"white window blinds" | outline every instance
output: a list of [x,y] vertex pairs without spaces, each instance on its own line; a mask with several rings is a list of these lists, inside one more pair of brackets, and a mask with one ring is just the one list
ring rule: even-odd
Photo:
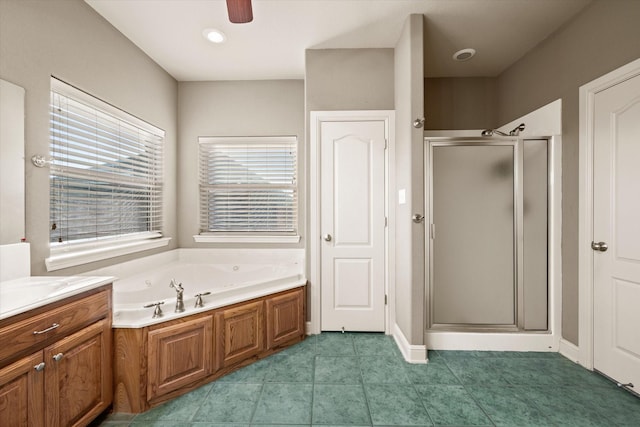
[[114,240],[126,240],[147,239],[160,236],[162,225],[162,159],[164,132],[132,116],[57,80],[52,79],[50,114],[50,154],[51,158],[50,181],[50,239],[53,248],[83,243],[107,242]]
[[239,232],[296,234],[297,230],[297,137],[255,137],[199,138],[200,146],[200,196],[201,232]]

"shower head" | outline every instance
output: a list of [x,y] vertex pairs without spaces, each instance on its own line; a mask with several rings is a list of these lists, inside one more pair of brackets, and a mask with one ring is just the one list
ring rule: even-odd
[[525,130],[525,125],[526,124],[522,123],[519,125],[508,133],[508,134],[497,129],[486,129],[482,130],[481,135],[481,136],[486,137],[490,137],[495,135],[506,136],[518,136],[520,132]]
[[509,136],[509,135],[499,130],[495,129],[486,129],[481,132],[481,136],[485,137],[489,137],[494,135],[494,134],[502,136]]
[[520,132],[525,130],[525,125],[526,124],[522,123],[508,133],[511,136],[518,136]]

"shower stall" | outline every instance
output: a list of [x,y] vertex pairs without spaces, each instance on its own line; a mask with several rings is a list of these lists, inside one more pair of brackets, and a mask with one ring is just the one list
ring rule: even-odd
[[517,134],[498,137],[489,134],[481,138],[425,138],[425,182],[427,261],[426,269],[427,292],[426,331],[507,332],[539,332],[549,330],[548,249],[550,168],[549,163],[549,140],[518,138]]

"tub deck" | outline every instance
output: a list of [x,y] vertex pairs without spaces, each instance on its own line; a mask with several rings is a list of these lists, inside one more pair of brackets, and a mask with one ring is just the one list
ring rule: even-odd
[[[118,293],[114,291],[113,328],[140,328],[199,313],[280,292],[306,285],[307,280],[302,274],[296,274],[291,276],[257,283],[252,282],[228,285],[216,288],[210,288],[205,285],[200,286],[198,290],[190,290],[189,284],[185,284],[184,299],[185,311],[181,313],[174,313],[176,299],[175,292],[167,287],[170,292],[170,296],[166,298],[155,298],[148,293],[143,296],[137,295],[140,301],[125,303],[115,301],[124,299],[128,293]],[[144,305],[157,302],[164,302],[161,306],[163,315],[159,318],[153,318],[154,307],[144,308]],[[196,294],[210,292],[210,294],[203,296],[203,307],[195,307]]]

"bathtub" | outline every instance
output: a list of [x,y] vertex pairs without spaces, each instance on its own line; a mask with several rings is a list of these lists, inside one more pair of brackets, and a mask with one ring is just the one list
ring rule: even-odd
[[[284,291],[305,285],[307,280],[304,274],[304,252],[300,250],[233,250],[211,249],[178,249],[157,255],[143,258],[113,267],[96,271],[102,274],[108,273],[119,278],[113,284],[113,328],[139,328]],[[169,286],[172,280],[182,284],[185,312],[175,313],[176,291]],[[162,317],[153,318],[154,307],[144,307],[162,301],[161,309],[163,313]],[[210,292],[203,298],[203,307],[195,307],[196,294]]]

